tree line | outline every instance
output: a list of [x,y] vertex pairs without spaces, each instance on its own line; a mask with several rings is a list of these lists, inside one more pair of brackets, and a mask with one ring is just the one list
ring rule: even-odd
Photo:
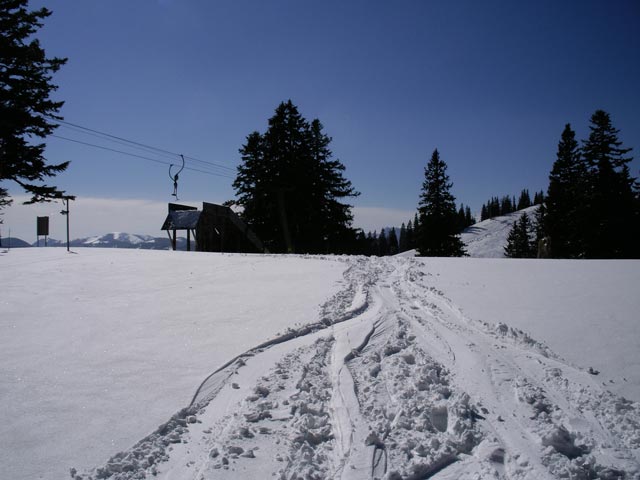
[[521,210],[525,209],[531,206],[542,204],[544,200],[544,191],[535,192],[532,200],[528,189],[523,189],[520,194],[516,203],[516,197],[507,195],[501,197],[495,196],[482,205],[480,216],[481,221],[496,217],[506,215]]
[[506,255],[512,257],[590,258],[640,258],[640,245],[637,239],[640,232],[640,184],[630,173],[629,164],[633,158],[629,155],[632,149],[624,147],[618,137],[619,131],[613,126],[609,113],[598,109],[590,118],[589,137],[579,142],[570,124],[566,125],[561,135],[554,164],[549,176],[549,185],[546,197],[537,211],[533,221],[524,216],[512,226],[505,251]]
[[[403,223],[397,232],[395,227],[383,229],[379,233],[376,231],[367,233],[364,248],[359,251],[360,254],[370,256],[374,255],[379,256],[395,255],[395,254],[417,249],[418,245],[417,243],[418,237],[417,233],[420,229],[419,215],[416,213],[413,219]],[[461,233],[467,228],[476,223],[475,217],[472,215],[470,207],[460,204],[455,217],[456,227],[457,233]]]
[[[233,186],[237,198],[232,203],[270,251],[276,253],[337,253],[375,255],[388,255],[415,248],[421,256],[458,256],[466,254],[459,233],[475,222],[469,206],[456,206],[446,165],[436,148],[427,164],[415,218],[400,227],[366,234],[352,226],[353,216],[348,200],[359,195],[344,174],[345,168],[339,159],[335,159],[329,147],[331,141],[319,119],[307,121],[290,100],[278,105],[265,133],[251,132],[240,149],[241,161]],[[623,146],[607,112],[598,109],[592,116],[588,138],[578,142],[569,123],[562,132],[546,195],[536,192],[532,201],[526,188],[518,196],[493,197],[481,207],[481,221],[539,204],[534,218],[523,215],[510,232],[505,253],[509,256],[548,256],[556,258],[638,258],[640,254],[640,183],[630,174],[631,149]],[[26,0],[0,1],[0,22],[3,32],[0,51],[0,119],[0,181],[12,180],[32,195],[30,202],[48,201],[65,196],[65,192],[42,182],[67,169],[68,162],[51,166],[44,157],[44,139],[55,130],[62,102],[51,100],[50,96],[57,88],[51,78],[67,61],[63,58],[48,58],[34,35],[51,12],[44,8],[30,12]],[[11,202],[7,189],[0,186],[0,210]]]

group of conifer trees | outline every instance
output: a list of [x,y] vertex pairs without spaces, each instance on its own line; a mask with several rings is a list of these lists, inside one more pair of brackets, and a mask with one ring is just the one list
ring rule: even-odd
[[242,161],[233,185],[236,191],[237,199],[234,203],[242,208],[242,217],[251,227],[269,251],[275,253],[353,253],[357,248],[356,231],[351,228],[351,206],[341,203],[343,199],[359,195],[343,174],[345,167],[339,160],[333,159],[329,144],[332,140],[323,131],[323,126],[317,118],[309,122],[303,118],[294,104],[289,100],[278,105],[265,133],[254,132],[249,135],[241,149]]
[[377,231],[367,233],[365,240],[359,253],[368,256],[382,256],[393,255],[417,248],[416,247],[416,235],[414,226],[419,224],[417,215],[407,223],[403,222],[398,232],[394,227],[383,229],[378,233]]
[[[333,159],[329,146],[331,138],[324,134],[322,125],[317,119],[309,122],[301,116],[296,106],[290,101],[279,104],[265,133],[252,132],[241,149],[242,161],[233,185],[238,199],[232,203],[242,208],[241,215],[260,238],[269,252],[314,253],[341,253],[386,256],[413,249],[425,255],[456,255],[464,253],[458,234],[466,227],[475,222],[470,207],[462,205],[456,211],[455,200],[450,193],[446,165],[436,152],[424,173],[432,179],[425,179],[422,203],[414,219],[402,225],[398,233],[395,228],[367,234],[351,227],[351,206],[341,203],[343,199],[359,195],[343,175],[344,167],[340,161]],[[457,246],[452,250],[447,246],[452,240]],[[442,232],[447,239],[437,239]]]
[[542,219],[543,232],[548,241],[549,255],[555,258],[638,258],[640,254],[640,243],[637,238],[640,231],[640,185],[630,172],[629,164],[633,158],[629,155],[631,148],[624,148],[618,137],[619,131],[613,127],[609,113],[597,109],[590,119],[590,135],[579,144],[570,124],[566,124],[558,146],[557,157],[549,177],[550,181]]
[[535,192],[533,202],[528,189],[523,189],[520,194],[517,201],[515,196],[511,196],[507,195],[502,197],[495,196],[482,205],[480,219],[481,221],[500,216],[509,214],[513,212],[527,208],[531,206],[541,204],[544,200],[544,191]]
[[[359,253],[368,256],[383,256],[394,255],[401,252],[400,247],[400,243],[403,232],[406,237],[406,231],[397,233],[395,227],[390,228],[392,229],[382,229],[379,233],[376,231],[367,233],[363,247]],[[404,240],[406,243],[406,238]]]
[[[456,206],[445,164],[436,148],[427,164],[416,216],[398,231],[394,228],[366,234],[362,230],[352,228],[351,207],[342,200],[359,195],[344,176],[344,165],[333,157],[328,145],[332,139],[326,135],[319,120],[307,121],[299,113],[297,107],[289,101],[279,105],[265,133],[252,132],[241,149],[242,159],[234,185],[243,217],[271,252],[322,253],[341,253],[385,256],[413,249],[423,256],[460,256],[466,254],[459,233],[475,221],[468,206]],[[492,197],[481,209],[481,220],[503,215],[535,205],[540,205],[534,216],[522,215],[510,233],[505,252],[510,257],[536,257],[543,245],[543,256],[566,258],[613,258],[638,257],[639,251],[637,244],[640,209],[637,181],[629,174],[629,148],[623,148],[608,114],[599,110],[592,115],[590,137],[579,145],[570,126],[566,126],[559,144],[557,158],[550,175],[548,194],[536,192],[532,201],[528,189],[523,189],[517,200],[515,196]]]
[[631,176],[629,167],[632,157],[628,155],[631,149],[623,147],[618,137],[619,131],[613,127],[609,114],[598,109],[592,116],[589,137],[580,144],[576,139],[570,124],[566,125],[560,139],[556,158],[550,174],[547,196],[537,211],[534,221],[524,214],[512,227],[504,253],[510,257],[592,258],[640,258],[640,245],[637,239],[640,232],[640,186],[635,178]]
[[[366,246],[364,250],[361,249],[359,253],[370,256],[375,255],[380,256],[393,255],[407,251],[417,249],[418,232],[420,229],[419,217],[417,213],[413,219],[405,223],[403,222],[398,232],[394,227],[381,230],[379,234],[375,231],[366,235]],[[457,233],[461,233],[466,228],[476,223],[474,216],[472,215],[470,207],[461,203],[455,217],[456,226]],[[450,210],[447,214],[451,215]]]
[[539,246],[541,235],[541,231],[539,227],[540,223],[538,217],[531,219],[527,213],[523,213],[518,220],[514,222],[507,238],[507,242],[504,248],[505,256],[511,258],[534,258],[538,256]]

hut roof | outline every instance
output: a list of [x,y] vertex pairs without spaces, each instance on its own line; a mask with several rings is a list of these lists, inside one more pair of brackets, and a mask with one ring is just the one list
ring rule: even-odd
[[198,210],[175,210],[169,212],[167,217],[161,229],[162,230],[184,230],[195,229],[197,225],[202,212]]

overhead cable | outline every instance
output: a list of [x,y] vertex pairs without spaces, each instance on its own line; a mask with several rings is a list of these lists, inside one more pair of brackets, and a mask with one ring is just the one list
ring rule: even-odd
[[[168,165],[172,165],[172,163],[167,161],[136,154],[112,148],[78,140],[77,139],[73,139],[55,134],[51,134],[50,136],[59,139],[100,149],[134,157],[161,164]],[[209,175],[233,179],[234,177],[230,175],[203,170],[191,167],[185,166],[185,169]]]
[[[124,144],[121,142],[149,150],[176,157],[180,157],[180,154],[174,152],[135,141],[111,134],[73,123],[62,120],[56,119],[52,117],[47,117],[59,124],[89,132],[95,136],[98,135],[111,139],[117,143]],[[202,160],[197,158],[185,155],[185,158],[207,165],[217,168],[227,170],[231,172],[235,172],[235,168],[231,167],[215,162]]]

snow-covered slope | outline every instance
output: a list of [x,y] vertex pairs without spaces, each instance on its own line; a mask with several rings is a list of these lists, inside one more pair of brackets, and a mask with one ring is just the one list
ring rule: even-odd
[[533,217],[538,206],[533,206],[526,209],[515,212],[504,216],[496,217],[474,224],[463,231],[461,238],[466,247],[467,252],[470,257],[485,258],[504,258],[504,246],[506,246],[508,234],[512,227],[514,222],[518,220],[523,213]]
[[[61,478],[65,467],[78,466],[80,478],[242,479],[259,478],[424,479],[500,478],[507,479],[594,478],[637,478],[640,473],[640,405],[617,396],[609,390],[623,380],[614,371],[637,360],[639,296],[632,291],[640,281],[640,262],[509,261],[488,259],[318,258],[80,249],[72,256],[55,249],[29,249],[0,256],[0,274],[13,282],[0,301],[0,402],[0,461],[8,478]],[[608,352],[596,362],[581,363],[572,357],[578,344],[587,352]],[[178,413],[153,430],[163,412],[154,402],[165,399]],[[142,439],[137,444],[109,443],[118,435]],[[595,321],[613,336],[592,332]],[[626,380],[640,391],[640,378]]]

